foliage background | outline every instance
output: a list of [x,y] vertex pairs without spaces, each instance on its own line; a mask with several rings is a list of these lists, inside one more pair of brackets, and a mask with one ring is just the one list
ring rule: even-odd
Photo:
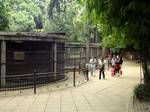
[[[74,0],[12,0],[14,1],[10,0],[4,1],[6,0],[0,0],[1,4],[0,6],[2,10],[0,10],[0,17],[7,18],[6,24],[5,22],[2,26],[2,24],[0,24],[0,30],[5,30],[6,32],[6,28],[7,26],[7,31],[18,31],[37,32],[66,32],[67,41],[70,42],[70,41],[75,42],[85,42],[86,40],[86,35],[88,32],[87,27],[85,23],[85,15],[83,14],[85,10],[83,6],[78,1]],[[7,7],[7,9],[4,8]]]

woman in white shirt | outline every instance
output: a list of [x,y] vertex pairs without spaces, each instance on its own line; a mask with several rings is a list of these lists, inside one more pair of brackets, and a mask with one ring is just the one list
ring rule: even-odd
[[93,76],[94,71],[95,73],[96,64],[96,60],[92,55],[92,58],[90,60],[90,68],[91,76]]

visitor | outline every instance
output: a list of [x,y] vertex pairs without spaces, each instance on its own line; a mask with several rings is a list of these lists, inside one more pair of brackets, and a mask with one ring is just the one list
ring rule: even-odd
[[121,56],[120,58],[119,67],[119,71],[120,77],[122,74],[122,67],[123,61]]
[[99,74],[99,79],[101,79],[101,73],[103,75],[103,79],[105,79],[105,72],[104,74],[105,68],[105,60],[102,58],[99,62],[99,71],[100,69]]
[[[90,71],[92,77],[94,73],[96,68],[96,63],[97,63],[96,59],[92,56],[92,58],[90,60]],[[95,75],[94,74],[94,76],[95,76]]]
[[111,71],[111,76],[114,77],[115,73],[115,68],[116,67],[112,66]]
[[114,56],[111,60],[111,66],[115,66],[115,58]]
[[115,73],[119,73],[120,65],[120,58],[118,54],[115,59]]

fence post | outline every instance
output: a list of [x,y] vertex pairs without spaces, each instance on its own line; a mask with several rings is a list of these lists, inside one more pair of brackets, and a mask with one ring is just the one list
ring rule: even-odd
[[81,67],[81,63],[79,61],[79,73],[80,75]]
[[79,65],[79,73],[80,75],[81,67],[81,52],[80,50],[80,54]]
[[74,66],[73,71],[73,85],[75,88],[75,76],[76,68]]
[[88,68],[86,68],[86,75],[87,81],[89,81],[89,77],[88,73],[88,71],[89,73]]
[[34,94],[36,94],[36,70],[34,70],[34,76],[33,74],[34,80]]

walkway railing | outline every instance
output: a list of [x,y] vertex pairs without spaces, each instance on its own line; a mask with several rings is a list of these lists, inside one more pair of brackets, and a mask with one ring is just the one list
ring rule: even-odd
[[71,68],[72,69],[67,69],[60,71],[56,73],[52,72],[42,73],[38,73],[35,69],[32,74],[15,75],[11,76],[1,77],[1,79],[5,79],[5,85],[0,85],[0,94],[3,95],[8,95],[14,93],[20,93],[18,94],[24,93],[22,94],[31,93],[40,93],[46,91],[51,91],[60,89],[69,87],[73,87],[78,86],[88,81],[88,71],[87,69]]

